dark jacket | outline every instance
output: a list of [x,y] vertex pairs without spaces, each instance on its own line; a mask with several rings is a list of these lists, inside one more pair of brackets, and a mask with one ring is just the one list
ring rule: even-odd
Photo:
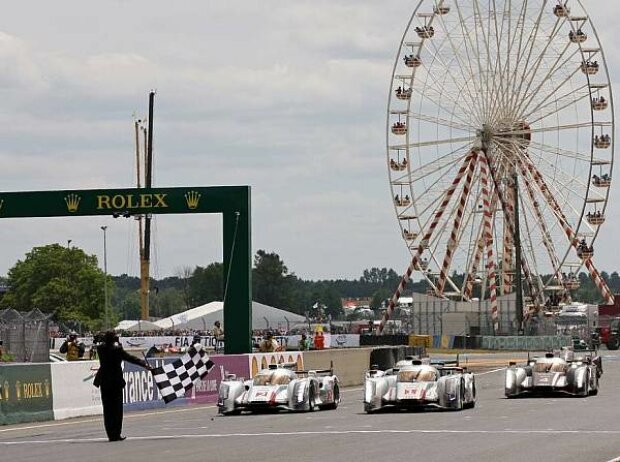
[[97,373],[93,384],[98,387],[100,386],[104,388],[118,387],[122,388],[126,385],[123,375],[121,364],[123,360],[143,367],[148,367],[146,361],[140,359],[126,352],[121,345],[117,343],[111,345],[103,343],[97,346],[97,351],[100,363],[100,367]]

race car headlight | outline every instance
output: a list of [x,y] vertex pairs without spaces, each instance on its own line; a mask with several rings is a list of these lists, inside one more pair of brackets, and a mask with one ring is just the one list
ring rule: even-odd
[[219,391],[219,397],[222,399],[227,399],[229,395],[229,387],[226,385],[221,385]]

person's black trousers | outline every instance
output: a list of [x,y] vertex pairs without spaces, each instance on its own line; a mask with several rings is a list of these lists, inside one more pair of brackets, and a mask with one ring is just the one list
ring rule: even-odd
[[100,387],[103,409],[104,425],[108,438],[112,441],[120,439],[122,430],[123,414],[123,389],[120,387],[105,387]]

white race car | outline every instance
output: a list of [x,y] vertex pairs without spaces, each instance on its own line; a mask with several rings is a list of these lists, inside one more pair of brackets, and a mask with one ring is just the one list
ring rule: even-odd
[[517,366],[513,361],[506,370],[505,379],[505,395],[509,398],[525,395],[535,395],[559,393],[586,397],[590,395],[597,395],[599,388],[599,379],[603,372],[601,359],[595,351],[588,350],[575,352],[570,348],[564,348],[559,354],[547,353],[543,357],[529,358],[526,364]]
[[423,360],[408,358],[400,361],[391,369],[386,370],[370,369],[366,374],[364,393],[364,410],[369,413],[388,407],[405,409],[410,408],[431,407],[456,410],[475,407],[476,393],[474,374],[458,366],[458,360],[454,365],[438,362],[432,362],[427,359]]
[[332,369],[326,370],[295,371],[296,363],[291,364],[270,365],[268,369],[260,370],[252,380],[242,381],[231,375],[221,382],[219,389],[218,406],[219,413],[225,415],[238,414],[244,411],[273,410],[306,411],[313,411],[317,409],[337,409],[340,399],[339,382]]

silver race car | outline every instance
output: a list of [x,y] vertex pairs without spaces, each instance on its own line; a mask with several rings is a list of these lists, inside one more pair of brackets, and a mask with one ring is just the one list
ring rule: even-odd
[[564,349],[557,355],[553,353],[548,353],[541,357],[528,359],[527,364],[519,366],[512,362],[507,369],[505,376],[505,396],[509,398],[530,394],[540,394],[561,393],[579,396],[597,395],[599,387],[599,379],[602,374],[602,359],[593,351],[583,351],[575,352],[570,349]]
[[476,398],[475,379],[473,374],[458,366],[458,360],[452,364],[408,358],[397,363],[393,368],[384,371],[371,368],[366,374],[364,393],[364,410],[369,413],[388,407],[405,409],[409,408],[432,407],[455,410],[474,407]]
[[340,401],[339,381],[332,369],[300,371],[294,370],[296,363],[290,364],[270,365],[268,369],[260,370],[253,379],[244,381],[236,379],[234,375],[229,376],[221,382],[219,389],[218,405],[219,413],[225,415],[238,414],[244,411],[273,410],[306,411],[313,411],[317,409],[336,409]]

